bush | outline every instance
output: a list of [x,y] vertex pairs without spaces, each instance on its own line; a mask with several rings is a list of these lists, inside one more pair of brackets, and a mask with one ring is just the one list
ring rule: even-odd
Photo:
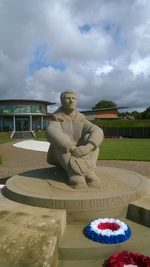
[[1,144],[12,141],[10,138],[10,133],[8,132],[0,132],[0,144]]

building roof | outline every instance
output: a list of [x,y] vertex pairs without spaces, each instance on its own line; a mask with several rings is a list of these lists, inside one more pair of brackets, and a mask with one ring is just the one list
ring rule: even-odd
[[115,106],[117,107],[104,108],[100,109],[94,109],[82,111],[79,112],[86,114],[96,114],[103,111],[108,111],[121,109],[128,108],[126,107],[119,107]]
[[48,105],[53,105],[57,103],[41,100],[26,99],[4,99],[2,100],[1,98],[0,103],[1,104],[7,104],[18,103],[18,104],[22,103],[26,104],[31,103],[38,103]]

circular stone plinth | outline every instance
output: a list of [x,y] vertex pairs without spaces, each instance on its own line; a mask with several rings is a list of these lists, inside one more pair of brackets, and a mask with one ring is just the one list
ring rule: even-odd
[[7,182],[4,192],[5,196],[12,200],[26,204],[42,207],[61,209],[66,209],[67,212],[80,212],[99,211],[117,209],[121,207],[127,207],[130,202],[137,199],[145,193],[147,189],[147,179],[136,173],[126,170],[116,168],[99,166],[96,171],[100,181],[100,187],[92,188],[87,185],[87,187],[83,189],[74,189],[70,187],[67,181],[66,174],[62,170],[58,170],[54,167],[51,167],[33,170],[16,175],[10,178]]

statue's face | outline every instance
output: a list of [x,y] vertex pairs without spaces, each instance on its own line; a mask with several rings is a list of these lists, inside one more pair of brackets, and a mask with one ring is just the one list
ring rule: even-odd
[[76,107],[77,102],[77,98],[76,95],[69,93],[67,93],[63,96],[62,100],[62,104],[63,108],[67,110],[67,111],[71,111],[75,109]]

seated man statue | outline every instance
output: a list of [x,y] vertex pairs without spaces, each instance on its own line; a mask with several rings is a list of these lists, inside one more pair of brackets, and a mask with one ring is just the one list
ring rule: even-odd
[[77,97],[74,91],[66,91],[61,93],[61,107],[51,115],[49,124],[46,133],[47,140],[51,143],[49,149],[47,156],[47,163],[57,166],[61,166],[67,173],[68,178],[71,186],[77,188],[82,188],[88,185],[92,187],[96,187],[99,186],[99,180],[95,173],[96,167],[96,163],[99,151],[99,146],[103,139],[103,133],[102,129],[88,121],[83,114],[77,111],[76,107]]

